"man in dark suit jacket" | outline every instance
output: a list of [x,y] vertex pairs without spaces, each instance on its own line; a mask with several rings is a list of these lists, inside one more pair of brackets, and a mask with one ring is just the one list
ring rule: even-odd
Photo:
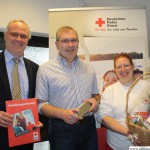
[[5,101],[8,100],[12,100],[12,92],[11,94],[12,88],[11,73],[14,63],[12,59],[13,58],[19,58],[20,62],[19,67],[20,71],[19,74],[20,78],[22,95],[22,99],[33,98],[35,97],[35,82],[38,65],[30,60],[23,57],[24,51],[26,47],[31,36],[29,27],[28,26],[24,21],[20,20],[14,20],[10,22],[6,28],[6,31],[4,32],[5,46],[6,47],[4,51],[0,53],[0,150],[33,150],[33,144],[27,144],[20,146],[9,148],[8,143],[8,138],[7,127],[12,124],[13,116],[7,113],[6,112]]

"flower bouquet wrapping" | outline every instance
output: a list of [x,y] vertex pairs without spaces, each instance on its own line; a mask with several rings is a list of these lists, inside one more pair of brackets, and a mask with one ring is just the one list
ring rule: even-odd
[[140,146],[150,146],[150,71],[149,73],[145,73],[145,74],[136,79],[130,87],[127,94],[126,99],[126,112],[127,124],[132,137],[136,137],[138,139]]

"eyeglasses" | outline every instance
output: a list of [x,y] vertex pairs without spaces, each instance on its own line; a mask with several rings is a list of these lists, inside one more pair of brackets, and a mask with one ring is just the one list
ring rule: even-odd
[[29,37],[27,35],[18,33],[16,32],[10,32],[9,34],[14,38],[18,38],[20,36],[21,39],[27,39]]
[[70,39],[63,39],[65,40],[61,40],[60,42],[65,45],[71,44],[70,43],[70,42],[75,45],[79,42],[78,39],[74,39],[68,40]]
[[118,70],[119,70],[123,69],[121,68],[128,69],[132,66],[130,64],[126,64],[124,65],[116,66],[117,71]]

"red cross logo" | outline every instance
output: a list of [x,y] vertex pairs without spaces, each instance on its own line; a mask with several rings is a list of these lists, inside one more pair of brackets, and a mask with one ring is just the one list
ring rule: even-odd
[[34,136],[38,136],[38,132],[34,132],[33,134]]
[[100,19],[99,17],[98,21],[94,22],[100,26],[98,27],[102,27],[103,24],[105,24],[105,20],[104,22],[101,17]]

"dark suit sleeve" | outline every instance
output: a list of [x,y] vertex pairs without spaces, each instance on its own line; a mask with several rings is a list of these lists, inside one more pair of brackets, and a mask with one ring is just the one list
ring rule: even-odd
[[[28,98],[32,98],[35,97],[35,93],[36,81],[36,77],[37,71],[39,66],[33,62],[27,59],[23,59],[25,60],[25,63],[27,71],[29,83],[29,94]],[[46,117],[40,114],[39,115],[39,120],[43,123],[43,127],[40,129],[41,135],[41,141],[42,141],[48,140],[48,125],[49,119]]]

